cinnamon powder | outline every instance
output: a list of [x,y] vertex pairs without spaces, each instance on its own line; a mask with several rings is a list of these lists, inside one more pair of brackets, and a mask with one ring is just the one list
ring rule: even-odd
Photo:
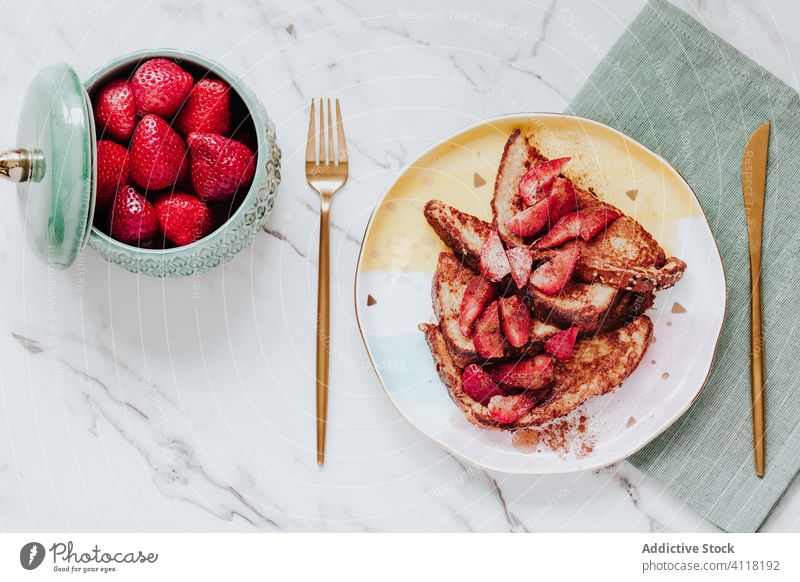
[[595,440],[595,435],[588,430],[588,418],[582,414],[578,417],[572,415],[562,418],[556,419],[538,428],[516,430],[512,437],[512,444],[519,450],[532,453],[545,448],[562,455],[573,453],[577,456],[582,457],[588,455],[594,450]]

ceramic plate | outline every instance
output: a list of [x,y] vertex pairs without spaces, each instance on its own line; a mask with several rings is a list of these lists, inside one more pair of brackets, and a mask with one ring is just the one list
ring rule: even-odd
[[[719,252],[700,205],[687,183],[667,162],[632,139],[598,122],[559,114],[528,114],[501,117],[472,126],[436,145],[403,171],[378,205],[368,225],[360,254],[355,288],[356,314],[369,355],[390,400],[413,426],[452,453],[476,465],[494,471],[523,474],[554,474],[593,469],[624,459],[656,437],[680,417],[698,395],[709,374],[724,315],[726,299],[724,275]],[[422,211],[426,201],[437,198],[484,219],[491,220],[489,203],[501,154],[509,133],[518,127],[532,132],[537,146],[548,157],[572,156],[567,175],[584,188],[589,188],[636,219],[662,244],[668,254],[682,258],[689,265],[684,277],[674,288],[658,293],[655,305],[647,314],[653,319],[655,340],[638,369],[614,392],[588,400],[569,416],[540,432],[487,431],[471,425],[450,399],[435,370],[433,361],[418,323],[434,321],[431,300],[431,281],[438,253],[446,249],[424,219]]]

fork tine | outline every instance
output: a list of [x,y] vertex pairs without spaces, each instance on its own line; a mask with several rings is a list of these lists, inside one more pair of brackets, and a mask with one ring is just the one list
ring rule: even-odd
[[342,117],[338,97],[335,101],[336,113],[337,136],[338,150],[338,164],[347,163],[347,150],[346,141],[343,128]]
[[334,150],[333,127],[333,117],[331,113],[331,101],[329,97],[327,100],[327,110],[328,122],[327,126],[328,130],[328,162],[330,165],[334,165],[336,160]]
[[319,142],[319,160],[318,165],[326,164],[325,145],[325,129],[324,120],[323,101],[321,98],[319,101],[319,126],[318,130]]
[[306,163],[316,163],[315,150],[315,105],[313,97],[312,99],[310,113],[310,117],[307,142],[306,155]]

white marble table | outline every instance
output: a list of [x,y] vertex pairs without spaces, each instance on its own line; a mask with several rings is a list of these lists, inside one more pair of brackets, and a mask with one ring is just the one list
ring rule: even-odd
[[[0,330],[0,530],[221,531],[281,530],[406,531],[707,531],[715,528],[625,464],[588,474],[542,478],[495,476],[464,465],[424,439],[399,416],[384,395],[364,351],[353,316],[353,280],[359,242],[372,207],[401,167],[433,142],[478,119],[514,111],[560,111],[640,9],[643,2],[446,2],[315,2],[232,0],[187,4],[163,0],[147,4],[100,0],[84,3],[15,0],[4,4],[0,104],[5,115],[0,141],[11,147],[24,90],[35,71],[53,62],[69,61],[83,77],[115,56],[146,47],[177,47],[201,52],[236,71],[262,96],[277,127],[285,161],[277,207],[258,241],[229,264],[197,279],[161,281],[131,276],[88,250],[70,270],[48,272],[25,247],[11,188],[8,184],[0,226],[0,265],[4,274]],[[320,471],[314,461],[313,379],[316,277],[317,199],[305,184],[302,162],[308,105],[312,96],[341,96],[352,152],[351,181],[333,205],[332,364],[328,465]],[[784,2],[692,2],[691,9],[706,25],[795,87],[800,59],[800,7]],[[800,496],[795,496],[768,523],[769,530],[800,530]]]

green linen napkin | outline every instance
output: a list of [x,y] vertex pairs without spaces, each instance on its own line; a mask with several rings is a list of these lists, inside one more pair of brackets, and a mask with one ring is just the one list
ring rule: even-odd
[[[728,304],[726,318],[711,377],[694,406],[669,430],[629,460],[632,464],[726,531],[757,531],[800,470],[800,386],[797,363],[800,356],[800,271],[797,267],[800,251],[800,193],[797,186],[800,169],[800,95],[713,34],[687,14],[663,0],[652,0],[626,31],[569,106],[568,111],[603,122],[636,139],[668,160],[687,180],[700,199],[720,249],[727,277]],[[741,155],[750,133],[767,119],[772,122],[764,225],[763,310],[765,330],[767,437],[766,475],[762,480],[754,475],[750,404],[749,254],[741,187]]]

